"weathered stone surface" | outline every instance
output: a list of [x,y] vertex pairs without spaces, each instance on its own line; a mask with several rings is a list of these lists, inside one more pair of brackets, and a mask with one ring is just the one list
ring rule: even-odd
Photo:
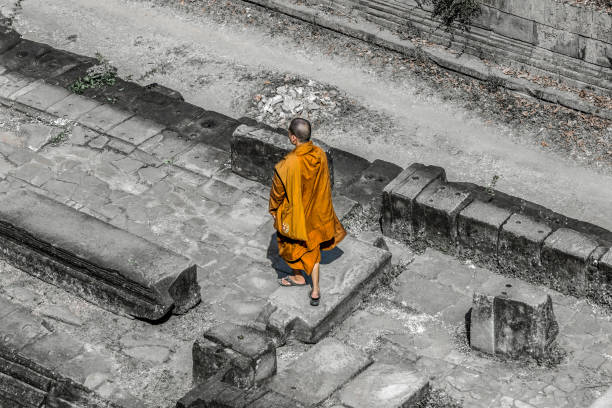
[[327,398],[338,388],[370,364],[371,360],[366,354],[339,341],[331,338],[326,338],[298,358],[285,370],[278,373],[267,386],[272,390],[295,400],[309,407],[318,404]]
[[74,94],[70,94],[70,95],[47,108],[46,111],[51,114],[60,117],[75,120],[86,113],[100,106],[101,103],[86,97]]
[[402,171],[401,167],[389,162],[382,160],[376,160],[366,167],[362,172],[359,178],[347,188],[345,194],[350,198],[355,200],[364,206],[369,205],[374,205],[379,206],[382,192],[386,185],[398,175]]
[[[541,253],[542,263],[546,270],[548,279],[552,280],[550,286],[564,293],[573,294],[583,294],[587,288],[587,275],[589,275],[587,269],[592,261],[590,257],[598,246],[597,241],[593,238],[567,228],[560,228],[545,238]],[[591,282],[596,285],[604,283],[605,282]]]
[[173,131],[164,130],[161,134],[152,137],[141,145],[139,148],[164,162],[172,162],[175,157],[181,153],[186,151],[195,145],[195,142],[187,140],[179,135],[179,134]]
[[44,111],[53,105],[71,95],[71,93],[63,88],[46,84],[41,84],[41,85],[22,95],[16,98],[16,101],[37,109]]
[[445,172],[443,168],[434,166],[426,166],[419,163],[414,163],[403,171],[383,189],[383,193],[382,224],[383,234],[401,240],[413,236],[419,227],[413,213],[415,207],[414,203],[419,194],[429,185],[438,179],[442,182],[446,181]]
[[334,325],[342,321],[361,301],[364,294],[369,292],[376,284],[381,275],[390,267],[391,254],[348,236],[336,249],[322,253],[320,282],[322,289],[320,306],[312,307],[309,303],[309,287],[299,288],[279,288],[269,297],[266,309],[260,317],[271,331],[282,338],[290,334],[303,342],[314,343],[326,335]]
[[512,213],[508,210],[477,200],[475,200],[459,213],[457,217],[459,241],[464,248],[496,257],[498,238],[501,227],[508,219]]
[[25,88],[34,82],[34,79],[26,77],[18,73],[14,72],[9,72],[0,76],[0,96],[7,98],[11,97],[16,93]]
[[252,407],[254,402],[267,392],[255,389],[251,390],[243,390],[221,381],[218,375],[210,379],[206,382],[195,387],[177,402],[176,408],[247,408]]
[[189,124],[178,128],[179,133],[186,136],[189,140],[193,140],[199,143],[205,143],[225,151],[229,153],[231,142],[232,134],[240,124],[237,120],[213,111],[206,111],[198,118]]
[[2,197],[0,209],[0,236],[3,257],[21,269],[48,282],[58,285],[110,310],[152,320],[158,319],[170,312],[182,314],[199,302],[199,288],[196,281],[196,270],[189,260],[142,239],[40,195],[23,190],[14,192]]
[[[20,69],[34,66],[36,60],[45,54],[51,51],[52,48],[48,45],[24,39],[22,40],[6,52],[0,55],[0,65],[5,67],[10,71],[22,71]],[[19,72],[26,76],[31,76],[24,72]]]
[[21,35],[17,32],[9,27],[3,24],[0,28],[0,54],[1,54],[11,49],[21,41]]
[[26,123],[21,126],[19,130],[19,136],[24,142],[24,146],[34,151],[39,151],[41,147],[45,145],[50,139],[58,134],[61,130],[55,127],[53,127],[40,123]]
[[612,385],[608,390],[589,406],[589,408],[607,408],[611,406],[612,406]]
[[450,244],[454,244],[457,239],[457,214],[472,201],[472,195],[470,191],[464,188],[459,187],[450,183],[438,183],[436,182],[429,185],[416,199],[413,203],[413,220],[416,220],[421,229],[420,233],[424,234],[430,241],[435,241],[441,246],[445,247]]
[[290,398],[275,392],[268,392],[258,399],[251,404],[248,408],[304,408],[304,405]]
[[193,372],[194,384],[202,383],[220,372],[225,371],[223,377],[224,381],[240,388],[250,388],[276,373],[276,351],[273,341],[263,333],[252,328],[237,325],[230,323],[225,323],[216,326],[204,333],[204,337],[195,341],[193,349]]
[[[364,158],[337,148],[331,148],[334,159],[334,182],[336,187],[336,191],[343,193],[348,188],[356,181],[359,179],[363,171],[372,164]],[[286,131],[282,133],[285,134]]]
[[339,392],[339,399],[345,406],[356,408],[389,408],[416,407],[427,399],[429,384],[427,378],[422,376],[414,369],[399,367],[395,365],[375,363],[342,388]]
[[332,197],[333,201],[333,206],[337,217],[341,220],[346,216],[350,214],[354,211],[359,207],[359,203],[343,195],[335,195]]
[[140,117],[134,116],[109,130],[107,133],[112,136],[123,140],[134,145],[139,145],[154,136],[160,133],[164,128],[163,126],[149,120],[144,119]]
[[207,177],[211,177],[215,173],[221,169],[225,163],[229,162],[229,154],[225,151],[216,148],[202,143],[198,143],[192,148],[176,157],[175,164],[179,166],[195,172]]
[[123,111],[109,105],[101,105],[80,116],[78,120],[80,123],[93,129],[104,132],[125,121],[133,115],[127,111]]
[[[270,185],[273,175],[275,164],[279,162],[288,153],[295,148],[289,141],[288,137],[268,130],[241,125],[234,132],[231,141],[231,161],[232,171],[248,179],[256,181],[266,185]],[[334,175],[333,166],[333,156],[330,148],[323,143],[315,139],[312,139],[315,144],[319,146],[326,152],[333,186]]]
[[597,273],[598,277],[596,281],[601,283],[600,287],[595,286],[594,290],[599,290],[600,292],[597,297],[601,297],[605,304],[612,305],[612,249],[608,249],[601,257],[598,262],[597,269]]
[[529,356],[540,359],[548,356],[556,340],[558,329],[553,310],[551,296],[524,284],[520,286],[500,280],[480,291],[474,293],[471,315],[470,332],[471,347],[490,354],[498,354],[516,358],[523,356]]
[[531,270],[541,265],[540,253],[542,244],[546,238],[552,231],[547,225],[536,221],[524,215],[518,214],[513,214],[502,227],[499,237],[498,258],[501,266],[505,269],[519,276],[525,276],[525,274],[531,274]]

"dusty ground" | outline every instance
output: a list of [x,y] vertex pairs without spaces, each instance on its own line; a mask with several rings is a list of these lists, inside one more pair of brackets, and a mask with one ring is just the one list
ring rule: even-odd
[[408,60],[397,54],[311,26],[239,1],[218,1],[84,0],[77,3],[66,0],[53,1],[25,0],[15,14],[15,25],[26,37],[90,56],[100,52],[119,68],[119,75],[144,83],[157,82],[181,92],[190,102],[237,117],[255,113],[256,97],[272,91],[270,84],[279,85],[286,79],[306,84],[312,80],[337,93],[334,101],[347,107],[321,121],[315,135],[326,142],[370,159],[382,158],[404,166],[416,161],[444,166],[450,179],[489,185],[494,175],[502,176],[496,186],[502,191],[528,199],[570,216],[612,228],[609,207],[612,191],[604,187],[612,184],[611,128],[609,123],[555,106],[508,94],[491,84],[479,83],[449,74],[423,61]]

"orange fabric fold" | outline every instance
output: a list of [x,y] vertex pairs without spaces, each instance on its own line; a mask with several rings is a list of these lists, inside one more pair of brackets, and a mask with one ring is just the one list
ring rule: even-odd
[[310,274],[314,265],[320,261],[320,251],[332,249],[346,236],[346,232],[337,217],[333,207],[331,191],[331,182],[326,153],[310,141],[298,146],[276,165],[270,194],[269,211],[275,219],[275,225],[280,256],[294,269],[300,269]]

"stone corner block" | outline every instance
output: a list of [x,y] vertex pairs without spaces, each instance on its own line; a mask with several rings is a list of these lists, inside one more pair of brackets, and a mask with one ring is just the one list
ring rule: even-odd
[[525,285],[514,287],[510,284],[506,284],[502,282],[484,291],[474,293],[470,321],[470,344],[472,348],[490,354],[497,354],[515,358],[529,356],[538,359],[547,357],[555,343],[558,332],[558,325],[555,318],[551,296]]
[[540,255],[542,246],[544,241],[553,230],[547,225],[522,214],[513,214],[509,218],[503,225],[499,234],[498,257],[500,264],[506,269],[518,276],[522,276],[531,275],[531,272],[538,269],[541,265],[541,259]]
[[222,380],[239,388],[249,388],[272,376],[276,373],[276,348],[271,338],[253,328],[227,323],[223,323],[212,328],[193,344],[193,374],[194,384],[202,383],[220,372],[224,372]]
[[[285,155],[292,151],[294,147],[289,141],[288,137],[266,129],[244,125],[239,125],[233,133],[230,146],[232,171],[241,176],[267,185],[271,184],[275,164],[285,157]],[[320,147],[326,152],[333,186],[334,175],[333,166],[333,156],[332,149],[324,143],[313,138],[313,142]]]
[[510,210],[498,207],[492,204],[477,200],[475,200],[465,207],[457,216],[457,223],[459,243],[464,248],[496,257],[499,234],[502,226],[512,214]]
[[598,247],[598,242],[594,239],[586,235],[567,228],[559,228],[548,236],[545,240],[542,249],[541,256],[543,265],[546,269],[548,277],[554,283],[553,287],[564,293],[575,294],[580,294],[585,292],[587,284],[588,267],[591,262],[591,256]]
[[414,163],[403,171],[384,188],[382,202],[382,224],[383,234],[401,240],[411,237],[419,227],[414,216],[415,202],[417,198],[423,191],[427,187],[434,182],[445,183],[446,179],[445,169],[435,166],[428,166],[418,163]]
[[381,195],[386,185],[396,178],[398,174],[402,172],[401,167],[387,161],[377,159],[362,171],[357,180],[346,189],[346,195],[355,200],[364,206],[371,205],[380,205]]

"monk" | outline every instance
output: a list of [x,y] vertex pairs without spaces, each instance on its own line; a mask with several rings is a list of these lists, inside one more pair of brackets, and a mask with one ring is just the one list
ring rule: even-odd
[[293,274],[278,281],[283,286],[302,286],[306,284],[305,279],[299,271],[303,271],[312,277],[312,289],[309,296],[311,306],[318,306],[320,299],[319,274],[321,251],[332,249],[346,236],[346,232],[339,221],[333,208],[331,192],[331,182],[326,153],[319,147],[314,145],[310,139],[311,133],[311,125],[306,119],[296,118],[291,122],[288,132],[288,136],[295,149],[286,155],[275,167],[269,203],[269,210],[275,221],[279,254],[293,270]]

